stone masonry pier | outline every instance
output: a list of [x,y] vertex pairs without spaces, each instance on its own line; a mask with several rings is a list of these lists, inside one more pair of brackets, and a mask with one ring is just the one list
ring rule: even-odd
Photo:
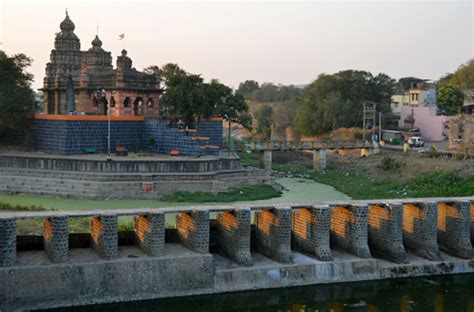
[[[237,205],[209,207],[199,206],[160,208],[70,211],[0,212],[0,311],[16,311],[54,307],[216,293],[317,284],[447,274],[474,273],[473,232],[473,217],[474,197],[355,201],[334,201],[287,204],[283,206],[261,205],[241,206]],[[20,249],[15,227],[18,220],[42,220],[44,230],[40,248]],[[69,222],[75,218],[90,218],[90,235],[69,233]],[[118,232],[118,217],[133,217],[135,229],[131,232]],[[168,213],[176,217],[176,229],[165,228],[165,217]],[[123,242],[125,233],[133,238],[128,244]],[[76,246],[78,238],[91,243]]]

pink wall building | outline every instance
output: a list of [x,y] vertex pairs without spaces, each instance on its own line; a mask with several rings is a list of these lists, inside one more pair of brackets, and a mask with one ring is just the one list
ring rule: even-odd
[[401,108],[399,125],[401,128],[410,127],[404,122],[407,117],[413,113],[415,121],[414,127],[420,129],[422,139],[429,141],[440,141],[448,139],[448,129],[447,127],[448,121],[454,118],[453,116],[449,116],[439,115],[435,106],[420,107],[411,107],[405,106]]

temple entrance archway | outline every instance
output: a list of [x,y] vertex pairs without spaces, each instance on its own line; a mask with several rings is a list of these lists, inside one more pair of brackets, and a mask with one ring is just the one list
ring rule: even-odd
[[135,116],[139,116],[142,115],[142,112],[143,98],[139,97],[137,97],[134,102],[133,105],[133,111]]
[[108,102],[105,98],[101,98],[99,101],[98,106],[98,115],[107,115],[108,109]]

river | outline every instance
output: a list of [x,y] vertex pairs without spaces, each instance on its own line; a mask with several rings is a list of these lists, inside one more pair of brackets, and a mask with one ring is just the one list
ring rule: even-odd
[[[196,205],[194,203],[174,202],[170,202],[162,200],[92,200],[54,197],[23,195],[0,195],[0,202],[24,205],[40,205],[46,209],[67,210],[109,209],[118,208],[134,208],[176,206]],[[304,202],[322,200],[326,200],[349,199],[349,197],[330,186],[316,182],[312,180],[299,178],[281,178],[276,181],[285,188],[281,197],[258,201],[242,202],[240,203],[267,203],[278,204],[294,202]],[[220,203],[207,203],[204,205],[217,205]]]

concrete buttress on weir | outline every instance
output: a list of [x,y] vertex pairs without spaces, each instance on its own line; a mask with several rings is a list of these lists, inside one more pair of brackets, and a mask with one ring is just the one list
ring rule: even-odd
[[[474,197],[444,198],[298,203],[281,206],[264,205],[200,207],[175,207],[156,209],[120,209],[114,210],[18,212],[0,213],[0,311],[11,311],[134,300],[217,293],[316,284],[460,273],[474,273],[472,238]],[[18,249],[25,237],[16,236],[16,221],[26,219],[43,220],[44,234],[38,244],[43,248]],[[90,237],[69,233],[70,219],[90,217]],[[124,243],[124,233],[117,233],[117,219],[122,216],[134,216],[134,231],[130,232],[130,243]],[[165,229],[165,214],[176,214],[176,230]]]

